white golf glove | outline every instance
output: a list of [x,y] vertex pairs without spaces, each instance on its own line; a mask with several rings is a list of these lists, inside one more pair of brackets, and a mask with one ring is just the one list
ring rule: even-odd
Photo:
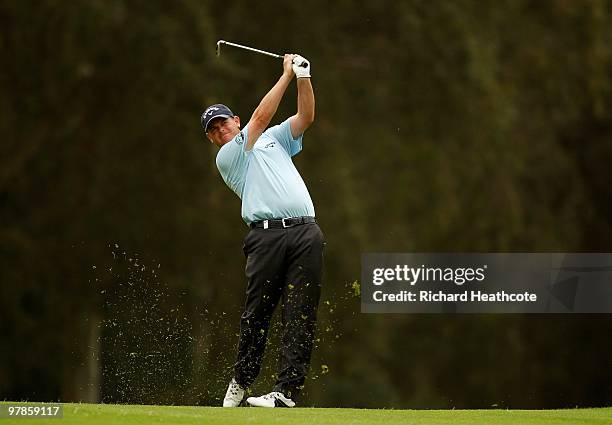
[[296,55],[293,60],[292,68],[297,78],[310,78],[310,62],[306,59],[300,55]]

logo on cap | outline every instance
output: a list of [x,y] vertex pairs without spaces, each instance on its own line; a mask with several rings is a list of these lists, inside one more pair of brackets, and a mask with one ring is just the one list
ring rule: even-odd
[[219,110],[221,108],[215,107],[210,107],[205,111],[204,116],[212,115],[214,112],[215,111]]
[[219,117],[224,118],[229,118],[234,116],[231,110],[226,106],[222,104],[214,104],[216,105],[209,106],[201,116],[201,122],[202,126],[206,131],[210,122],[215,118]]

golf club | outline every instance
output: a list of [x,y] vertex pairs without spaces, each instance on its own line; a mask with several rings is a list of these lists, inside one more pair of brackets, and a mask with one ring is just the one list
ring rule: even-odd
[[[234,47],[250,51],[272,57],[282,59],[284,58],[284,56],[270,52],[243,45],[223,40],[218,40],[216,50],[216,55],[219,57],[221,53],[221,45],[223,44]],[[308,66],[306,62],[299,64],[299,66],[304,67]]]

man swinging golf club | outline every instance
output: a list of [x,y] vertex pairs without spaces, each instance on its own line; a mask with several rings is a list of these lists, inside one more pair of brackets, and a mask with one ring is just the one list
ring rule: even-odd
[[[246,390],[255,380],[260,370],[272,314],[280,299],[282,308],[282,345],[276,383],[272,392],[258,397],[248,397],[247,404],[259,407],[294,407],[308,371],[313,344],[321,286],[324,238],[315,218],[314,207],[307,188],[290,158],[301,151],[303,133],[314,121],[315,100],[310,78],[310,63],[301,56],[288,54],[283,57],[283,72],[280,78],[263,98],[244,128],[240,129],[240,120],[226,105],[216,104],[208,107],[200,118],[208,139],[220,148],[216,158],[217,167],[224,181],[242,200],[242,216],[250,229],[244,240],[243,248],[246,258],[245,272],[247,279],[245,308],[241,317],[237,359],[234,365],[234,376],[229,384],[223,403],[223,407],[238,407],[242,401]],[[297,113],[278,125],[268,128],[282,98],[295,74],[297,78]]]

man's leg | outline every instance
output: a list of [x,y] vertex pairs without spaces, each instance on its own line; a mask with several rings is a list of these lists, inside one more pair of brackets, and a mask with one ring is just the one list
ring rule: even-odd
[[244,251],[247,258],[245,270],[247,281],[245,308],[240,320],[240,334],[237,360],[235,364],[235,379],[241,386],[246,388],[251,385],[259,373],[267,339],[267,335],[271,317],[282,292],[285,271],[284,266],[284,260],[286,249],[286,237],[282,229],[252,229],[244,240]]
[[278,376],[274,391],[278,391],[294,401],[298,396],[308,372],[315,335],[317,311],[321,291],[323,260],[324,237],[317,223],[290,228],[288,233],[287,270],[286,284],[283,291],[283,303],[282,318],[284,326]]

